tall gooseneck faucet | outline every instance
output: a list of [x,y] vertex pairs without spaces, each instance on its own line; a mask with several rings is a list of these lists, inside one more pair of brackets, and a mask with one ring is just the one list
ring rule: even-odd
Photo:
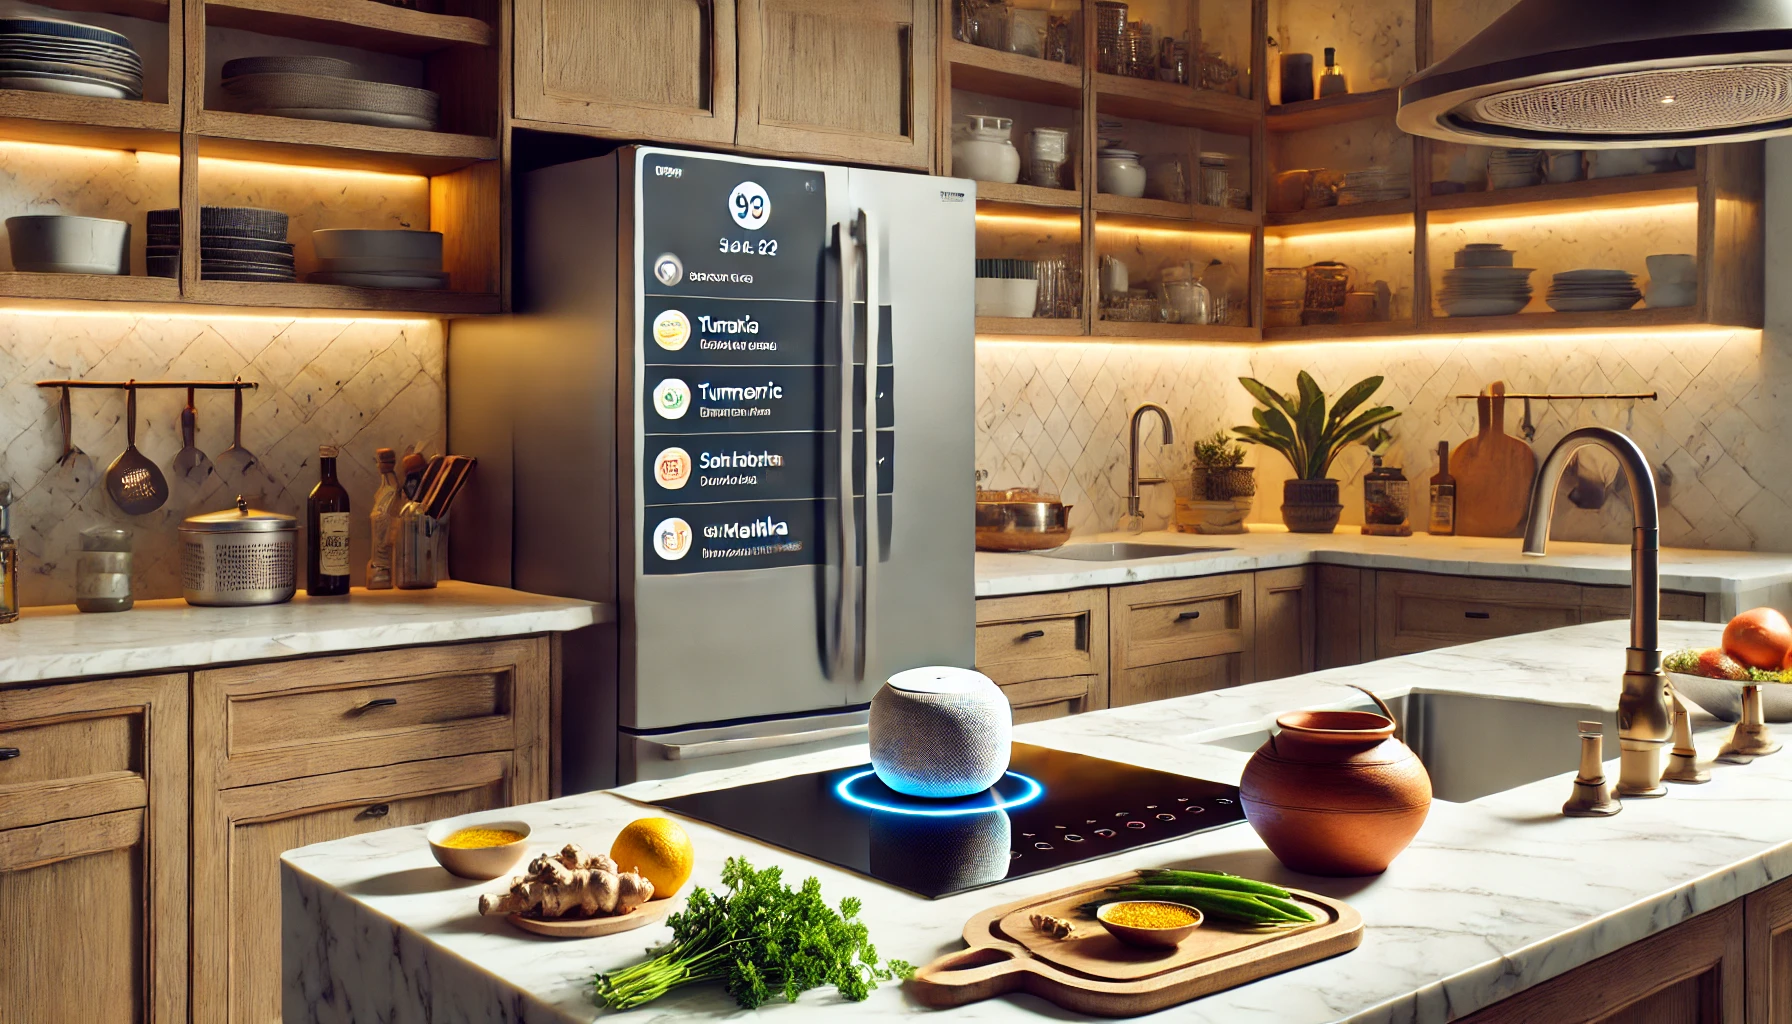
[[1142,516],[1141,505],[1139,465],[1139,455],[1142,419],[1147,412],[1155,412],[1161,421],[1162,431],[1162,445],[1174,444],[1174,433],[1170,415],[1163,406],[1153,403],[1144,403],[1133,412],[1130,425],[1128,499],[1128,518],[1135,520]]
[[1523,550],[1529,556],[1544,556],[1558,483],[1570,459],[1580,449],[1590,445],[1604,448],[1618,459],[1629,484],[1634,521],[1631,549],[1632,575],[1631,632],[1618,712],[1621,763],[1618,793],[1622,796],[1662,796],[1663,750],[1671,735],[1672,703],[1667,677],[1662,671],[1659,641],[1659,516],[1655,479],[1646,457],[1633,440],[1616,430],[1594,426],[1575,429],[1563,437],[1547,457],[1534,482]]

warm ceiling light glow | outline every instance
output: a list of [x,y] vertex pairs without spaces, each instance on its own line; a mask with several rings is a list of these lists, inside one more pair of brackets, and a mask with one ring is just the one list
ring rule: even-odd
[[209,323],[223,321],[237,322],[288,323],[301,320],[306,322],[348,324],[365,321],[421,325],[441,322],[432,318],[402,317],[387,317],[376,315],[349,316],[331,315],[317,316],[295,309],[292,315],[249,314],[206,311],[185,312],[137,311],[86,308],[82,309],[34,307],[30,306],[12,307],[0,306],[0,315],[48,318],[83,318],[146,320],[189,320]]
[[230,165],[219,170],[237,169],[245,173],[293,174],[300,175],[334,177],[382,181],[401,181],[406,183],[427,185],[429,177],[421,175],[369,170],[254,161],[202,155],[199,159],[202,172],[207,164]]
[[1622,221],[1645,215],[1696,219],[1698,200],[1680,198],[1685,194],[1676,190],[1660,193],[1660,202],[1639,202],[1634,205],[1604,209],[1539,210],[1521,213],[1484,213],[1476,209],[1435,210],[1430,213],[1429,225],[1432,230],[1453,228],[1469,224],[1477,225],[1524,224],[1533,225],[1542,220],[1550,221],[1552,227],[1564,221],[1582,220],[1592,222]]
[[1200,228],[1165,228],[1141,226],[1127,223],[1101,222],[1097,221],[1097,234],[1119,235],[1127,234],[1185,241],[1199,239],[1223,241],[1229,244],[1250,243],[1253,233],[1251,228],[1222,228],[1204,225]]
[[1282,243],[1307,245],[1322,239],[1328,243],[1345,244],[1362,244],[1378,239],[1393,242],[1412,242],[1415,235],[1413,224],[1409,221],[1404,225],[1381,227],[1331,227],[1323,224],[1281,226],[1266,228],[1266,243],[1270,246]]
[[1067,228],[1080,228],[1080,219],[1075,213],[1061,216],[1035,215],[1012,213],[987,213],[980,211],[976,215],[977,222],[981,225],[1029,225],[1059,230]]
[[1485,332],[1469,333],[1442,331],[1433,334],[1289,341],[1154,341],[1122,338],[1029,336],[977,336],[979,345],[1009,346],[1086,344],[1109,348],[1131,348],[1161,352],[1167,349],[1235,352],[1271,348],[1284,352],[1295,348],[1310,348],[1316,351],[1472,342],[1478,345],[1496,344],[1505,345],[1521,344],[1584,345],[1608,342],[1620,344],[1646,337],[1668,343],[1719,344],[1738,337],[1751,339],[1758,350],[1764,337],[1761,329],[1737,328],[1706,328],[1668,329],[1639,327],[1630,329],[1584,330],[1549,332]]
[[0,144],[0,152],[11,150],[42,157],[130,160],[153,163],[159,161],[171,166],[178,166],[179,158],[177,154],[132,150],[10,140],[2,140]]

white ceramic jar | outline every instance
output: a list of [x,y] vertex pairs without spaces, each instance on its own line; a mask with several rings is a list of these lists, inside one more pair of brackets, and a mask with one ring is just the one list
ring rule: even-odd
[[1133,198],[1143,197],[1145,191],[1147,174],[1136,152],[1120,149],[1105,149],[1098,155],[1097,182],[1099,192]]
[[1013,184],[1019,180],[1021,161],[1020,154],[1011,140],[1013,122],[1010,118],[974,114],[965,116],[963,122],[955,126],[952,148],[953,171],[955,175],[981,181]]

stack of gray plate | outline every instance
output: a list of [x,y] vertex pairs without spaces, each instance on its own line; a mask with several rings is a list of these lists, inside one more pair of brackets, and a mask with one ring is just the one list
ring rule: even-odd
[[1541,165],[1541,151],[1530,149],[1509,149],[1497,148],[1490,152],[1488,162],[1488,187],[1494,190],[1535,185],[1539,181]]
[[356,65],[336,58],[309,56],[260,56],[235,59],[224,63],[221,88],[239,112],[410,129],[435,130],[439,123],[439,95],[429,90],[363,80]]
[[1635,276],[1622,270],[1612,269],[1582,269],[1556,274],[1545,302],[1557,312],[1586,312],[1626,310],[1632,308],[1643,296],[1635,285]]
[[1515,253],[1496,243],[1472,243],[1455,254],[1455,267],[1444,271],[1444,283],[1439,295],[1439,303],[1448,316],[1475,316],[1518,314],[1529,302],[1532,292],[1529,279],[1534,269],[1513,267]]
[[1410,175],[1405,172],[1396,173],[1391,167],[1372,167],[1365,170],[1348,172],[1338,192],[1338,205],[1344,206],[1405,199],[1410,196]]
[[320,229],[312,232],[313,246],[320,270],[308,274],[307,280],[313,283],[343,285],[369,288],[440,289],[449,287],[449,274],[442,271],[443,253],[443,235],[439,232],[396,229],[382,230],[356,229]]
[[75,22],[31,17],[0,17],[0,88],[29,90],[92,97],[142,99],[142,64],[126,35]]
[[[287,241],[288,215],[263,209],[202,206],[200,210],[201,279],[208,280],[250,282],[292,282],[296,280],[293,246]],[[146,261],[148,273],[154,276],[178,277],[180,257],[179,209],[149,210]]]

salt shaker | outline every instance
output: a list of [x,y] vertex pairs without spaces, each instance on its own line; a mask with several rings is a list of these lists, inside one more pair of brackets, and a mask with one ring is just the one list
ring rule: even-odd
[[123,528],[100,526],[83,531],[81,535],[81,551],[77,558],[76,573],[76,607],[83,612],[114,612],[128,610],[133,606],[132,581],[132,539],[130,533]]

